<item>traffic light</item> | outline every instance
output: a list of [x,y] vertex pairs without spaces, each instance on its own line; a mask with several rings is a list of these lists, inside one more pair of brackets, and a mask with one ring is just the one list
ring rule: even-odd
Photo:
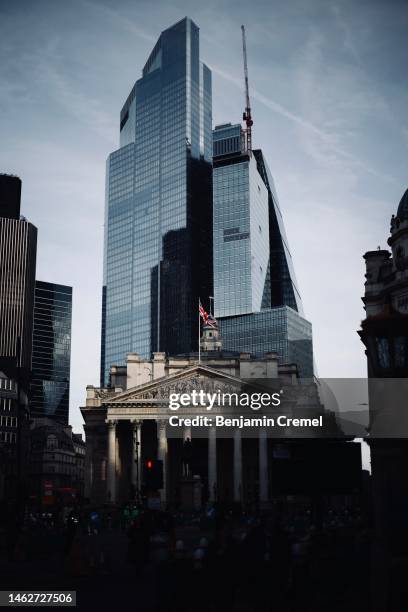
[[163,461],[154,459],[146,459],[144,463],[144,472],[143,476],[144,484],[149,491],[155,491],[163,488]]

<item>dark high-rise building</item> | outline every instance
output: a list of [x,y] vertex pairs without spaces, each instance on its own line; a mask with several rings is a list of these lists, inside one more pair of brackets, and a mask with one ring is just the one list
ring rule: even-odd
[[[0,357],[19,357],[17,365],[29,371],[31,367],[33,320],[34,291],[36,262],[37,228],[24,219],[19,219],[19,196],[21,185],[20,179],[3,175],[1,183],[4,187],[6,183],[10,186],[2,188],[2,205],[0,212]],[[13,179],[11,188],[7,179]],[[3,216],[3,209],[9,215]],[[14,209],[15,215],[11,215]]]
[[19,178],[7,175],[0,175],[0,443],[4,475],[2,495],[9,501],[17,499],[25,491],[28,460],[29,413],[28,408],[28,394],[32,355],[33,314],[36,258],[37,230],[31,223],[20,217],[20,204],[21,182]]
[[133,87],[120,113],[120,148],[109,156],[107,163],[101,358],[101,379],[106,385],[110,366],[125,363],[127,353],[136,352],[148,358],[154,350],[174,354],[198,350],[197,311],[199,297],[205,301],[212,292],[212,224],[211,160],[212,154],[211,131],[211,72],[200,60],[198,28],[189,17],[162,32],[143,69],[142,76]]
[[228,123],[216,127],[213,133],[213,206],[214,286],[215,314],[219,322],[224,349],[262,354],[273,351],[278,353],[280,361],[284,363],[296,363],[302,376],[313,376],[312,327],[304,317],[302,303],[296,280],[282,216],[272,176],[261,150],[247,151],[241,125]]
[[70,358],[72,306],[72,287],[40,281],[36,281],[35,286],[34,319],[32,371],[30,413],[33,418],[48,417],[67,425],[69,412]]
[[4,174],[0,174],[0,217],[14,219],[18,220],[20,216],[21,188],[21,180],[18,176]]

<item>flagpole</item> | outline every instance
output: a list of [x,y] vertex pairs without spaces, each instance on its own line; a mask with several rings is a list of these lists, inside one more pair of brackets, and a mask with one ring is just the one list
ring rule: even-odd
[[201,318],[200,311],[200,297],[199,299],[198,318],[198,354],[199,358],[198,361],[200,365],[201,355],[201,354],[200,339],[201,339],[200,334],[200,316]]

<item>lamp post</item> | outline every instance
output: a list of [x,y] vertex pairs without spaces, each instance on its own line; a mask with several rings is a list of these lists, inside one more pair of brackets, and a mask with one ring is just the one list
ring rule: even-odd
[[139,463],[139,441],[137,440],[136,439],[135,450],[136,473],[136,500],[139,505],[140,502],[140,484]]

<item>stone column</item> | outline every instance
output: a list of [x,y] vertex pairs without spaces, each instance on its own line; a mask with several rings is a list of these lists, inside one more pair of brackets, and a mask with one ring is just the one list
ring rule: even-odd
[[209,427],[208,452],[208,475],[209,497],[209,501],[215,502],[217,497],[217,468],[216,445],[216,426]]
[[89,427],[85,427],[86,441],[85,452],[85,484],[84,495],[86,499],[91,499],[92,495],[93,475],[93,456],[94,444],[93,435]]
[[141,468],[141,432],[142,420],[131,420],[132,428],[132,440],[131,463],[131,481],[136,493],[136,497],[138,497],[140,492],[141,480],[142,473]]
[[260,429],[259,436],[259,500],[261,504],[268,502],[268,469],[267,446],[267,433],[265,428]]
[[234,432],[233,471],[233,496],[234,502],[242,503],[242,446],[241,431],[238,427]]
[[158,460],[162,461],[163,469],[163,487],[161,490],[161,502],[164,507],[167,499],[167,463],[168,445],[166,432],[167,420],[162,419],[157,421],[158,447]]
[[107,478],[107,499],[112,503],[116,503],[116,427],[117,421],[107,421],[108,429],[108,455]]

